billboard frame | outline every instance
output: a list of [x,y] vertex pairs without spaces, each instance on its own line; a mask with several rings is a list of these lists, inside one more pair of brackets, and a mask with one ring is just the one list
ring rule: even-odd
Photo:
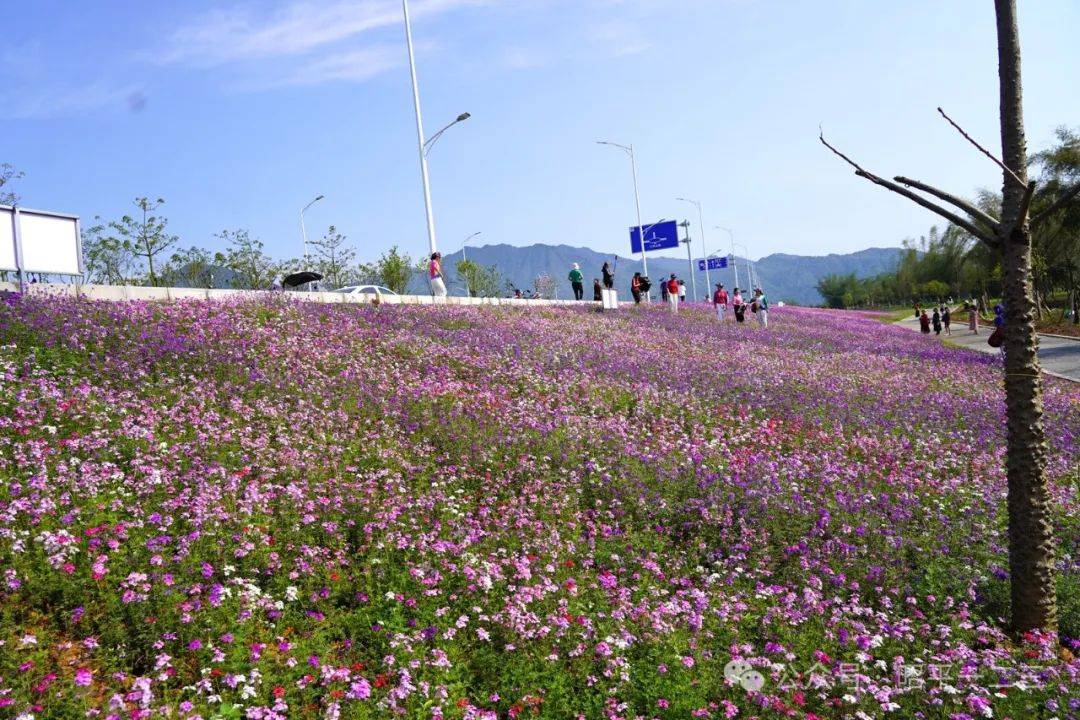
[[[0,268],[0,270],[13,271],[18,274],[20,289],[25,289],[25,274],[32,273],[78,277],[84,277],[85,269],[81,236],[81,222],[79,216],[51,211],[31,209],[18,206],[0,205],[0,211],[10,211],[11,215],[14,258],[15,262],[15,268]],[[24,257],[21,218],[23,214],[72,221],[75,229],[75,247],[78,273],[60,272],[47,269],[24,266]]]

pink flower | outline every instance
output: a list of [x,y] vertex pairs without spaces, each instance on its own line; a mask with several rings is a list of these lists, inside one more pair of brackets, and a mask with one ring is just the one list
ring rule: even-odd
[[683,656],[681,659],[682,664],[687,668],[692,668],[695,664],[694,658],[691,656]]
[[89,668],[81,667],[76,670],[75,677],[75,684],[78,686],[89,686],[92,682],[92,672]]

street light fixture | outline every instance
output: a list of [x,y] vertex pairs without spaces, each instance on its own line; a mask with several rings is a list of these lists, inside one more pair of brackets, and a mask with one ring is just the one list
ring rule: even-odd
[[419,158],[420,162],[429,242],[429,253],[434,254],[437,250],[436,237],[433,213],[430,194],[430,187],[427,160],[427,154],[431,144],[449,127],[470,118],[469,113],[462,113],[451,123],[434,135],[430,141],[425,141],[423,128],[421,106],[415,61],[408,4],[408,0],[402,0],[403,11],[415,113],[417,131]]
[[467,112],[461,114],[454,120],[435,133],[435,134],[424,143],[423,150],[425,157],[429,154],[431,149],[435,143],[449,128],[470,118],[471,114]]
[[[643,274],[648,277],[647,258],[645,243],[644,227],[642,224],[640,208],[640,202],[637,178],[636,161],[633,145],[626,146],[621,144],[607,141],[597,141],[597,144],[606,145],[618,148],[622,150],[628,154],[631,160],[634,187],[635,201],[642,255]],[[651,292],[646,292],[646,301],[651,301]]]
[[[461,246],[462,258],[462,262],[467,262],[466,249],[467,243],[473,238],[480,235],[482,231],[477,231],[465,238]],[[466,297],[471,295],[468,278],[467,274],[464,279],[465,281]]]
[[750,284],[750,289],[752,290],[758,286],[758,280],[753,261],[749,257],[749,250],[744,244],[736,244],[736,247],[743,249],[748,266],[748,281]]
[[463,261],[467,261],[466,252],[465,253],[466,244],[473,238],[482,234],[482,231],[477,231],[465,238],[461,246],[462,256]]
[[324,199],[324,195],[320,194],[305,206],[300,212],[300,222],[302,233],[304,252],[303,260],[304,258],[305,270],[309,261],[308,246],[308,239],[304,219],[304,214],[308,208],[320,200]]
[[735,276],[735,287],[738,287],[739,283],[739,277],[735,252],[734,231],[728,228],[720,226],[715,226],[716,229],[722,230],[728,233],[731,243],[731,250],[732,266]]
[[[701,239],[703,252],[704,254],[706,246],[705,227],[703,220],[702,206],[700,202],[690,199],[680,197],[675,200],[691,203],[696,206],[699,214],[699,226],[703,235]],[[710,275],[707,260],[705,270],[707,286],[707,291],[711,292],[712,287]]]

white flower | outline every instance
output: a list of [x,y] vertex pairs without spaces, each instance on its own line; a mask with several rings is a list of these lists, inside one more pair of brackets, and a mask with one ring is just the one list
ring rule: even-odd
[[36,646],[37,642],[36,636],[29,634],[25,634],[20,640],[20,647]]
[[298,589],[294,586],[291,585],[286,588],[285,595],[287,601],[292,602],[296,601],[298,598]]

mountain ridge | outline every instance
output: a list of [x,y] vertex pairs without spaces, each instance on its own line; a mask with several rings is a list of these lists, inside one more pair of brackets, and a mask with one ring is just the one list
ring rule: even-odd
[[[640,259],[622,255],[605,254],[586,248],[563,244],[535,243],[526,247],[499,243],[464,248],[464,257],[483,265],[495,265],[503,281],[523,290],[532,289],[534,279],[544,272],[555,279],[559,298],[572,298],[572,289],[567,276],[573,263],[578,262],[585,277],[586,297],[591,298],[592,279],[599,278],[601,265],[606,261],[613,263],[616,275],[616,288],[622,297],[629,297],[629,283],[633,273],[642,269]],[[870,247],[850,253],[831,253],[824,255],[800,255],[788,253],[774,253],[753,262],[756,277],[774,302],[780,300],[802,305],[817,305],[823,301],[816,289],[817,282],[827,275],[853,273],[859,278],[894,270],[903,248]],[[685,280],[690,294],[692,286],[686,258],[650,255],[648,259],[649,276],[654,282],[673,273]],[[443,266],[450,294],[464,294],[464,284],[454,267],[463,256],[463,250],[444,255]],[[709,271],[712,282],[723,282],[730,290],[736,278],[730,265],[727,269]],[[697,270],[695,255],[694,270],[698,297],[703,299],[712,290],[705,287],[705,273]],[[736,257],[740,288],[748,288],[748,263],[743,257]],[[428,293],[424,276],[418,273],[410,284],[410,291]]]

